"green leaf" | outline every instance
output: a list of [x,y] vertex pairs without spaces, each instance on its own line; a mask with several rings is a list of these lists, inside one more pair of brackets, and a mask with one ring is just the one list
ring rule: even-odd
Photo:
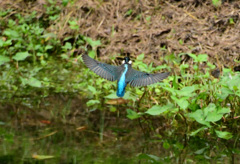
[[211,122],[215,122],[220,120],[223,116],[223,114],[218,114],[217,111],[215,111],[210,113],[209,113],[206,118],[205,121]]
[[61,54],[60,57],[61,55],[62,59],[69,59],[69,56],[66,54]]
[[96,94],[97,93],[97,89],[96,91],[95,87],[88,85],[88,91],[89,89],[91,93],[92,91],[92,94]]
[[147,111],[145,113],[152,115],[159,115],[167,110],[166,108],[162,108],[162,107],[158,105],[155,105],[152,107]]
[[196,111],[188,114],[189,117],[194,119],[201,124],[208,126],[206,127],[211,127],[210,123],[206,121],[205,122],[205,117],[203,111],[200,109]]
[[219,113],[224,114],[226,114],[231,112],[230,108],[222,107],[224,108],[220,107],[217,112],[217,113],[221,114]]
[[170,144],[166,141],[164,142],[163,143],[163,148],[165,149],[169,149],[170,148]]
[[2,33],[7,36],[11,39],[18,39],[20,37],[18,32],[14,30],[10,29],[7,29]]
[[197,57],[198,62],[204,62],[208,61],[208,55],[206,54],[199,54]]
[[89,44],[90,44],[93,49],[94,49],[101,45],[101,41],[99,40],[95,41],[88,37],[84,37],[84,40]]
[[67,42],[66,42],[64,46],[62,47],[65,51],[68,50],[72,49],[72,47],[71,43]]
[[199,155],[200,154],[204,153],[204,151],[209,147],[205,147],[205,148],[200,149],[194,152],[194,153]]
[[129,9],[125,14],[125,16],[128,16],[132,14],[133,10],[131,9]]
[[158,84],[161,85],[163,89],[169,92],[172,92],[170,93],[174,96],[176,96],[176,91],[175,93],[176,90],[169,85],[166,85],[163,83]]
[[189,104],[189,102],[185,99],[188,99],[188,97],[184,97],[180,98],[180,99],[174,96],[171,96],[172,99],[177,103],[180,108],[186,110],[188,108]]
[[70,28],[74,30],[78,30],[79,29],[79,25],[78,25],[77,21],[73,20],[75,21],[70,21],[69,19],[68,23],[70,24]]
[[127,109],[127,117],[132,120],[135,119],[139,118],[140,116],[141,118],[142,113],[138,113],[130,109]]
[[193,96],[192,92],[193,92],[199,88],[195,85],[193,85],[191,86],[185,87],[180,90],[176,90],[176,92],[179,96],[183,96],[192,97]]
[[153,106],[149,109],[147,110],[149,111],[144,112],[150,115],[159,115],[164,112],[175,107],[174,106],[173,104],[169,104],[164,106],[155,105]]
[[169,66],[165,64],[164,65],[160,65],[154,68],[154,71],[158,71],[166,68],[169,68]]
[[10,58],[6,56],[0,55],[0,65],[1,65],[10,61]]
[[41,81],[40,81],[37,79],[33,77],[31,77],[27,82],[27,84],[33,87],[41,87]]
[[212,69],[212,70],[216,68],[216,66],[209,62],[207,62],[207,66],[211,69]]
[[240,98],[240,91],[239,89],[236,93],[235,91],[235,95],[239,96]]
[[142,62],[137,61],[136,60],[135,65],[137,65],[137,67],[138,67],[140,71],[149,72],[150,72],[148,69],[148,68],[147,64],[146,64],[141,61]]
[[46,40],[50,39],[51,38],[57,38],[57,35],[53,33],[47,33],[43,35],[41,35],[41,38],[46,38]]
[[235,90],[239,90],[240,88],[240,82],[239,84],[240,75],[238,74],[233,76],[232,77],[231,79],[230,77],[227,81],[227,84],[229,88],[230,89],[234,91]]
[[188,68],[189,68],[189,64],[181,64],[180,67],[181,70]]
[[46,51],[53,48],[53,46],[51,45],[46,45],[45,50]]
[[197,71],[198,69],[198,67],[195,63],[193,66],[193,70]]
[[189,56],[193,58],[194,62],[203,62],[208,60],[208,55],[206,54],[201,54],[197,55],[190,53],[188,53]]
[[104,98],[111,99],[115,99],[120,98],[115,94],[117,93],[113,92],[112,93],[104,97]]
[[23,86],[24,86],[28,83],[28,79],[21,77],[20,78]]
[[232,138],[233,137],[232,133],[228,132],[226,132],[215,130],[216,133],[219,138],[227,139],[227,140]]
[[198,55],[190,53],[185,54],[187,53],[183,53],[178,56],[184,55],[188,55],[193,58],[194,62],[198,62],[196,63],[201,62],[208,61],[208,55],[206,54],[200,54]]
[[143,61],[144,58],[144,54],[143,53],[137,56],[137,60],[142,61]]
[[179,41],[180,46],[181,44],[182,46],[184,42],[181,38]]
[[96,54],[96,52],[92,50],[88,52],[88,54],[91,58],[95,58]]
[[201,131],[203,131],[203,130],[208,128],[205,126],[202,127],[190,133],[190,136],[194,136]]
[[228,96],[228,95],[233,94],[233,90],[232,92],[230,89],[223,86],[220,91],[220,93],[217,93],[217,97],[221,99],[221,100],[225,100]]
[[214,122],[218,121],[223,117],[223,113],[218,113],[217,109],[215,104],[211,103],[205,108],[204,109],[204,116],[206,117],[205,120],[206,121],[210,122]]
[[212,0],[212,4],[216,7],[217,7],[221,6],[222,2],[222,0]]
[[100,101],[98,100],[90,100],[85,104],[89,107],[90,106],[92,106],[96,104],[100,104]]
[[211,103],[205,108],[204,109],[204,116],[206,116],[211,113],[216,111],[216,105],[212,103]]
[[62,0],[62,4],[65,8],[66,7],[69,1],[70,0]]
[[184,146],[182,143],[178,142],[172,145],[179,150],[183,150]]
[[204,109],[204,111],[207,113],[205,114],[206,118],[205,121],[211,122],[215,122],[220,120],[223,116],[224,114],[229,113],[232,111],[228,108],[221,108],[221,107],[217,110],[215,106],[215,104],[211,104],[211,105]]
[[148,163],[156,164],[160,163],[158,162],[160,159],[160,158],[154,155],[142,153],[143,154],[139,154],[138,157],[139,159],[143,159],[151,162]]
[[198,61],[197,60],[197,55],[190,53],[185,54],[188,55],[193,58],[194,62]]
[[[129,91],[127,91],[124,96],[123,99],[128,100],[136,101],[138,97],[137,95],[133,94]],[[116,96],[116,93],[115,94]]]
[[199,99],[206,100],[208,97],[208,93],[206,92],[200,92],[202,93],[198,94],[197,99]]
[[6,123],[1,121],[0,120],[0,125],[6,125]]
[[0,39],[0,47],[4,47],[8,46],[12,44],[12,40],[2,41],[4,40]]
[[178,81],[178,77],[176,76],[175,75],[172,82],[173,84],[173,88],[177,90],[179,87]]
[[233,18],[229,18],[229,24],[233,24],[231,25],[235,24],[235,23]]
[[192,102],[189,106],[188,108],[192,111],[197,111],[195,110],[201,109],[199,105],[197,104],[195,103],[197,102]]
[[48,155],[34,155],[36,154],[32,155],[32,158],[39,160],[44,160],[54,158],[54,156]]
[[23,61],[24,60],[29,56],[31,55],[26,51],[27,52],[20,52],[16,53],[16,55],[12,57],[13,59],[17,61]]

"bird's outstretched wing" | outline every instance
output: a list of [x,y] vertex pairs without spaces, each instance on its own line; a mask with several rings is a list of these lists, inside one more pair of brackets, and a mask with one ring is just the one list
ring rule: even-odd
[[145,86],[159,82],[168,77],[170,73],[169,72],[163,73],[159,73],[151,74],[143,72],[138,71],[133,69],[130,69],[128,73],[126,79],[129,84],[133,87],[141,86]]
[[100,62],[93,59],[86,54],[84,54],[83,53],[82,58],[87,67],[98,75],[108,80],[113,81],[117,80],[118,74],[118,66],[115,66]]

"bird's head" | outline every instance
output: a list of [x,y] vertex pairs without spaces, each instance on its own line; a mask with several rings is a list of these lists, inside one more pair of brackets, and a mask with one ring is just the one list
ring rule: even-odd
[[124,64],[132,64],[132,62],[129,57],[125,57],[123,61],[121,62]]

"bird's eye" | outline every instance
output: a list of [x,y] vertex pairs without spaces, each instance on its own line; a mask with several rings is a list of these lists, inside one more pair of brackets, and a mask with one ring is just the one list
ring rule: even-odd
[[132,61],[131,60],[127,63],[132,64]]

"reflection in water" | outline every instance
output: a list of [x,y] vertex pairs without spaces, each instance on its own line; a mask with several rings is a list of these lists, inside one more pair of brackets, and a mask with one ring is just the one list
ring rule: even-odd
[[[100,110],[89,112],[82,107],[74,106],[76,100],[70,100],[65,104],[57,103],[48,110],[28,110],[20,109],[25,112],[9,116],[9,107],[2,111],[2,116],[7,116],[2,119],[0,130],[1,136],[0,159],[1,163],[29,163],[125,163],[192,163],[205,162],[210,163],[218,161],[221,163],[228,163],[239,160],[238,149],[232,149],[233,143],[222,139],[214,140],[204,133],[202,138],[188,135],[181,119],[175,118],[174,122],[171,120],[167,120],[163,117],[153,120],[145,118],[131,120],[126,117],[126,110],[122,109],[116,112],[104,111],[104,122],[100,120],[103,115]],[[66,110],[66,105],[71,108]],[[102,135],[100,132],[102,127]]]

